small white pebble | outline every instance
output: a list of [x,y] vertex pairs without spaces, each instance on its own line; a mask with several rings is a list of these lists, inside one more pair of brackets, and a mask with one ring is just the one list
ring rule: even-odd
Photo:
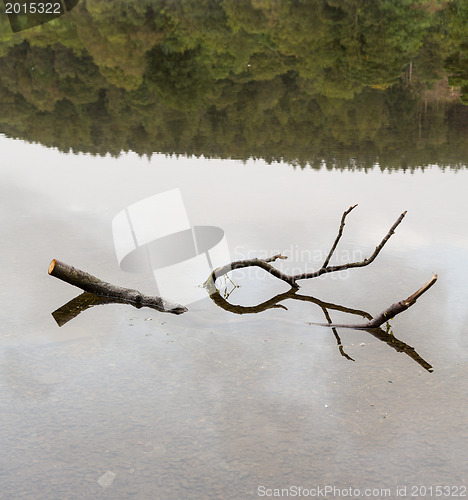
[[110,471],[106,471],[97,481],[99,485],[100,486],[104,489],[105,489],[111,486],[116,476],[116,474]]

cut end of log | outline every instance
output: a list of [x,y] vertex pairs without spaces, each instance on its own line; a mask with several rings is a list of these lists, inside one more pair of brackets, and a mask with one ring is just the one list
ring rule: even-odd
[[53,259],[50,264],[48,269],[48,273],[50,276],[53,271],[55,267],[56,263],[56,259]]

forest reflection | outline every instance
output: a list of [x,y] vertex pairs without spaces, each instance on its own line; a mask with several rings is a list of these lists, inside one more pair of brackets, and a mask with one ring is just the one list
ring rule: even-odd
[[415,168],[435,164],[457,168],[465,165],[468,150],[467,133],[468,49],[468,6],[465,2],[434,0],[407,0],[396,2],[369,0],[274,1],[270,0],[180,0],[126,1],[93,0],[81,3],[65,16],[41,26],[13,34],[6,16],[0,14],[0,133],[68,151],[117,156],[123,151],[134,151],[141,155],[159,153],[242,159],[256,158],[318,168]]

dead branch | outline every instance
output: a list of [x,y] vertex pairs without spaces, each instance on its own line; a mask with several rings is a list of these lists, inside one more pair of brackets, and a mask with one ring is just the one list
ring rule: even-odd
[[393,225],[380,243],[375,249],[372,255],[362,261],[335,266],[322,266],[322,268],[315,272],[309,273],[305,273],[293,276],[293,280],[311,279],[320,276],[324,274],[353,268],[366,266],[373,262],[389,239],[394,233],[396,228],[400,224],[407,212],[405,210]]
[[[331,323],[325,324],[322,323],[319,325],[324,326],[359,329],[366,330],[377,328],[394,317],[407,309],[415,303],[417,299],[434,285],[438,278],[435,273],[430,280],[418,290],[407,298],[399,302],[393,304],[382,312],[366,323],[358,324],[335,324]],[[308,323],[311,324],[319,324],[317,323]]]
[[235,269],[239,269],[249,267],[259,267],[276,277],[286,282],[292,287],[300,288],[296,281],[300,280],[316,278],[324,274],[360,267],[366,266],[373,262],[389,239],[394,233],[396,228],[400,224],[407,212],[403,212],[390,229],[370,257],[358,262],[351,262],[346,264],[334,266],[329,266],[328,264],[338,244],[343,232],[346,216],[358,205],[354,205],[344,212],[342,218],[338,234],[330,251],[321,268],[314,272],[297,274],[291,276],[280,271],[269,263],[279,259],[287,259],[287,257],[280,254],[264,259],[258,259],[258,258],[236,261],[216,269],[212,272],[204,284],[207,289],[211,289],[214,286],[216,279]]
[[357,204],[352,206],[347,210],[343,213],[342,217],[338,234],[332,247],[329,253],[322,266],[322,268],[326,268],[334,252],[343,233],[343,228],[344,230],[346,216],[357,206]]
[[103,281],[96,277],[81,270],[54,259],[50,264],[48,272],[51,275],[83,290],[90,293],[101,296],[114,299],[117,301],[127,303],[139,308],[142,307],[149,307],[164,312],[179,314],[186,312],[187,308],[181,305],[160,297],[145,295],[137,290],[116,286]]
[[[314,272],[289,275],[275,268],[271,263],[279,259],[288,258],[280,254],[264,259],[258,258],[236,261],[216,269],[210,274],[204,285],[212,300],[223,309],[237,314],[256,313],[272,308],[288,309],[279,302],[288,299],[292,299],[316,303],[324,313],[328,323],[308,323],[332,327],[341,354],[349,360],[354,360],[344,352],[341,340],[336,330],[338,327],[366,330],[380,340],[384,341],[398,351],[403,351],[430,372],[433,368],[417,354],[414,349],[378,327],[407,309],[438,280],[435,274],[428,282],[406,299],[392,305],[374,318],[367,312],[327,303],[313,297],[298,294],[298,280],[315,278],[327,273],[337,272],[351,268],[367,266],[374,261],[405,216],[407,211],[402,213],[370,256],[361,261],[331,267],[329,263],[343,234],[346,217],[357,205],[353,205],[343,213],[336,238],[321,268]],[[113,302],[127,303],[137,307],[149,307],[160,311],[180,314],[188,311],[186,307],[156,296],[145,295],[136,290],[115,286],[85,272],[54,259],[49,266],[49,274],[80,288],[86,292],[53,313],[55,319],[60,326],[68,321],[84,310],[95,305]],[[290,290],[256,306],[240,306],[231,304],[221,296],[216,286],[216,279],[234,270],[254,266],[259,267],[291,286]],[[328,312],[329,308],[359,315],[369,320],[365,323],[355,324],[333,324]]]
[[218,268],[213,271],[203,285],[203,286],[209,290],[214,286],[214,288],[216,279],[235,269],[239,269],[249,267],[259,267],[263,269],[279,279],[284,281],[292,287],[299,288],[293,277],[286,274],[273,267],[270,263],[278,259],[287,259],[287,257],[280,254],[278,254],[266,259],[260,259],[256,258],[236,261]]

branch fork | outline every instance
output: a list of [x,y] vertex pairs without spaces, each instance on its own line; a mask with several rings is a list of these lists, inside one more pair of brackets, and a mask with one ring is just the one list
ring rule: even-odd
[[281,253],[265,259],[256,258],[236,261],[216,269],[212,272],[204,284],[206,288],[211,289],[215,284],[216,279],[235,269],[257,266],[263,269],[277,278],[286,282],[292,287],[299,288],[297,281],[307,279],[312,279],[320,276],[324,274],[342,271],[347,269],[367,266],[373,262],[392,235],[407,213],[406,210],[402,213],[370,256],[358,262],[351,262],[344,264],[330,267],[329,263],[335,251],[342,236],[347,216],[358,204],[352,206],[343,213],[338,233],[336,238],[321,268],[316,271],[291,275],[285,274],[270,264],[279,259],[287,259]]

